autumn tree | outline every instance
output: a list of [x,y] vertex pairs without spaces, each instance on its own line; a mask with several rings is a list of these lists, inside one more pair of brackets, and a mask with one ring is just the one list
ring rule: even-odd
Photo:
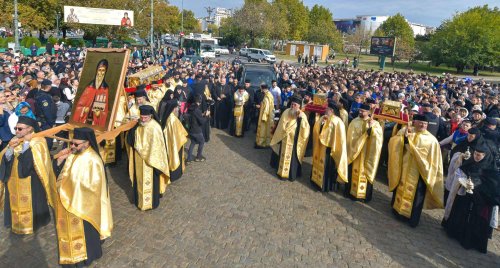
[[308,9],[301,0],[275,0],[274,2],[276,3],[283,13],[282,14],[286,17],[289,27],[289,32],[288,37],[292,40],[303,40],[306,36],[308,32],[309,22],[309,13]]

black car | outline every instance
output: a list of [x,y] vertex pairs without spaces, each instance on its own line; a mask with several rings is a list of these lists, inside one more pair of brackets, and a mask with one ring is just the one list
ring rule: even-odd
[[274,68],[272,65],[266,64],[246,63],[242,65],[238,74],[239,83],[244,84],[245,79],[250,79],[252,87],[256,88],[263,84],[271,85],[272,80],[277,80],[277,76]]

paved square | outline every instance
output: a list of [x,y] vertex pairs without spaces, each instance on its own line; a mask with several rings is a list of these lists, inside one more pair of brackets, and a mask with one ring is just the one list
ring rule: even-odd
[[[249,132],[245,138],[234,138],[219,130],[212,129],[211,141],[205,147],[206,162],[189,164],[183,177],[169,187],[158,209],[141,213],[132,203],[132,190],[124,162],[108,171],[114,222],[113,236],[104,243],[104,256],[94,263],[93,267],[500,267],[500,236],[498,230],[490,241],[488,254],[463,249],[456,241],[448,238],[440,225],[443,210],[424,211],[419,226],[415,229],[396,220],[390,211],[390,197],[385,180],[376,181],[372,203],[364,204],[345,199],[340,193],[323,194],[313,189],[308,182],[311,167],[309,158],[304,166],[302,178],[294,182],[279,181],[269,166],[270,150],[253,150],[254,134]],[[58,262],[55,228],[52,223],[40,230],[37,234],[23,237],[11,234],[3,225],[3,215],[2,211],[0,234],[0,267],[56,267]]]

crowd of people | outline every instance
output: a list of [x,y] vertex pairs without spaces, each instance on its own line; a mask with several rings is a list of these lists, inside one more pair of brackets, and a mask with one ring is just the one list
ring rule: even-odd
[[[127,154],[131,186],[134,190],[135,204],[141,211],[157,208],[168,185],[181,177],[187,165],[208,160],[203,153],[205,143],[209,142],[211,128],[226,130],[235,137],[242,137],[250,131],[255,131],[255,149],[271,148],[270,163],[280,179],[293,181],[302,175],[302,165],[305,157],[312,157],[311,184],[323,191],[338,191],[342,186],[345,197],[366,203],[372,199],[373,185],[377,176],[389,179],[389,190],[393,192],[392,209],[397,218],[408,221],[410,226],[417,227],[423,209],[445,208],[444,227],[449,235],[456,238],[467,248],[475,248],[486,254],[488,240],[497,226],[500,197],[499,156],[499,124],[498,84],[457,78],[448,74],[440,77],[423,74],[359,70],[355,68],[319,67],[316,63],[296,64],[280,63],[273,65],[277,77],[269,83],[263,80],[242,80],[241,60],[192,62],[183,58],[184,52],[166,48],[159,51],[156,58],[132,48],[127,76],[154,65],[162,66],[166,74],[163,78],[148,85],[139,85],[120,99],[115,127],[129,120],[138,120],[138,124],[114,140],[98,143],[93,128],[76,128],[67,144],[68,133],[57,134],[63,138],[38,138],[35,133],[67,123],[75,100],[86,50],[75,49],[71,53],[62,49],[55,55],[14,55],[11,50],[0,56],[2,67],[0,74],[0,138],[1,142],[0,193],[4,208],[5,225],[17,234],[31,234],[50,221],[49,206],[55,210],[60,265],[89,264],[102,255],[101,241],[111,235],[113,224],[105,169],[107,148],[116,152],[112,162],[122,161],[122,154]],[[400,103],[400,112],[409,117],[408,124],[397,123],[373,116],[387,100]],[[323,96],[326,105],[320,110],[311,109],[317,96]]]

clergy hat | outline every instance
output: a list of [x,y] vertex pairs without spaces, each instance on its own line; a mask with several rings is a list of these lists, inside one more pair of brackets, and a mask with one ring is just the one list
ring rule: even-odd
[[172,100],[168,100],[165,104],[165,112],[162,113],[164,114],[160,114],[161,118],[161,125],[162,129],[164,129],[168,118],[175,108],[179,105],[177,100],[175,99],[170,99]]
[[146,89],[146,85],[145,84],[141,84],[136,87],[136,91],[145,90]]
[[89,141],[90,145],[95,152],[99,154],[99,149],[94,130],[91,128],[86,127],[83,127],[79,128],[75,128],[73,131],[73,139]]
[[477,143],[475,147],[474,146],[474,151],[481,153],[486,153],[490,151],[488,147],[483,143]]
[[135,93],[135,97],[146,97],[147,99],[147,92],[144,90],[137,90]]
[[34,119],[30,117],[24,116],[19,116],[18,121],[17,123],[27,125],[33,127],[34,131],[34,132],[38,132],[40,130],[39,127],[38,122]]
[[299,104],[302,105],[302,98],[298,95],[294,94],[296,95],[291,96],[290,99],[291,102],[294,102]]
[[139,107],[140,113],[140,115],[153,115],[155,111],[153,107],[149,105],[142,105]]
[[369,111],[371,110],[370,106],[366,104],[361,104],[359,108],[360,110],[364,110]]
[[45,86],[52,85],[52,82],[50,80],[46,79],[44,79],[41,83],[42,86]]
[[251,80],[249,79],[245,79],[245,81],[243,82],[247,83],[251,83]]
[[334,101],[330,100],[328,102],[328,108],[335,109],[337,107]]
[[425,122],[429,122],[428,118],[425,115],[417,114],[413,116],[413,120]]
[[154,80],[150,83],[153,85],[157,85],[158,83],[158,81],[156,80]]
[[237,88],[237,90],[245,89],[246,88],[242,85],[238,85]]
[[471,134],[475,135],[480,134],[480,130],[478,128],[474,127],[472,129],[471,127],[468,131],[469,134]]

